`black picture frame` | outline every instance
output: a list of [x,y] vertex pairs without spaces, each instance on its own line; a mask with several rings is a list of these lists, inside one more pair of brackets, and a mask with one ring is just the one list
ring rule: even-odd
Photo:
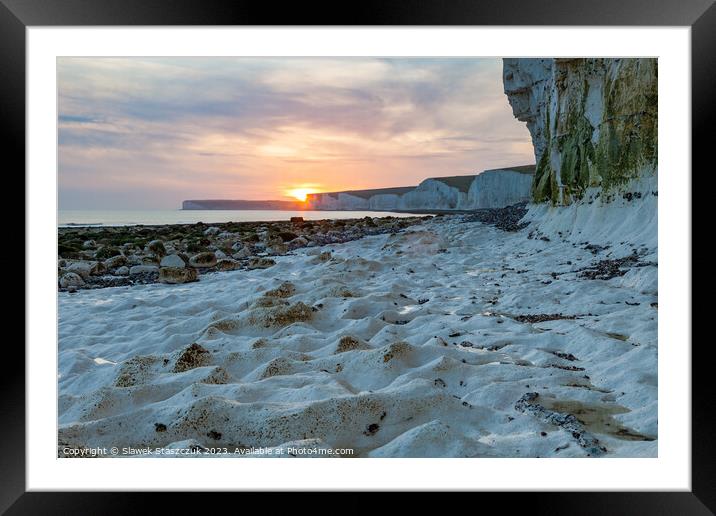
[[[446,0],[364,0],[352,4],[288,3],[206,0],[199,2],[183,0],[0,0],[0,121],[6,162],[15,163],[16,171],[25,168],[25,106],[26,28],[30,26],[137,25],[514,25],[556,25],[691,26],[692,60],[692,160],[694,169],[700,162],[706,174],[707,151],[715,123],[713,93],[716,82],[716,7],[713,0]],[[509,507],[540,514],[712,514],[716,509],[716,457],[712,435],[714,387],[709,376],[708,339],[692,349],[692,490],[688,492],[598,493],[509,493]],[[10,514],[122,514],[152,510],[145,493],[91,493],[25,492],[25,378],[24,355],[17,352],[12,366],[0,376],[3,427],[0,442],[0,510]],[[189,509],[189,496],[178,493],[159,493],[164,514],[179,509]],[[369,508],[370,497],[356,499],[355,508]],[[485,493],[479,496],[494,498],[502,506],[504,495]],[[212,506],[222,502],[226,495],[212,494]],[[669,343],[686,349],[691,343]],[[661,171],[687,175],[692,171]]]

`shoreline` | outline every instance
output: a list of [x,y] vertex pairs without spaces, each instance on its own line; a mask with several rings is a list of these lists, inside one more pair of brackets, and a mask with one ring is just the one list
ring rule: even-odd
[[334,219],[304,220],[300,217],[293,217],[288,221],[244,221],[240,222],[117,226],[75,226],[58,228],[58,279],[60,291],[74,292],[82,289],[102,288],[161,282],[175,284],[197,281],[202,276],[209,273],[271,267],[275,262],[274,257],[293,254],[298,249],[346,242],[377,234],[396,233],[432,218],[453,217],[490,224],[507,231],[520,230],[518,222],[527,211],[525,202],[504,208],[485,209],[456,213],[441,213],[411,217],[364,217],[360,219]]
[[[420,214],[408,211],[344,210],[274,210],[268,209],[248,210],[179,210],[60,210],[57,222],[57,228],[101,227],[154,226],[194,224],[200,222],[211,224],[221,224],[235,222],[279,222],[298,216],[310,221],[359,219],[368,216],[375,218],[395,217],[402,218]],[[267,219],[266,214],[272,214]]]
[[275,257],[290,254],[300,248],[347,242],[371,235],[396,232],[421,221],[425,217],[385,217],[381,218],[305,220],[301,217],[293,217],[289,220],[269,221],[115,226],[75,226],[58,228],[58,279],[60,291],[75,291],[88,288],[100,288],[161,282],[175,284],[197,281],[207,273],[244,269],[265,268],[273,266]]

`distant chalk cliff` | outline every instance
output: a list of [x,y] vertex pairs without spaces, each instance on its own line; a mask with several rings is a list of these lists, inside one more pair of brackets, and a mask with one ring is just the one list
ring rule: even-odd
[[474,175],[428,178],[415,187],[405,187],[309,194],[307,201],[309,209],[322,210],[388,210],[412,211],[427,210],[467,210],[502,207],[523,201],[529,200],[534,169],[533,165],[490,170]]

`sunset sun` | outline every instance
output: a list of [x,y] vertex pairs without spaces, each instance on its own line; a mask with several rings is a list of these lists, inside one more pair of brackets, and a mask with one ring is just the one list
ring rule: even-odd
[[295,188],[297,189],[292,189],[287,192],[288,195],[302,202],[305,202],[308,194],[315,193],[316,191],[315,189],[305,188]]

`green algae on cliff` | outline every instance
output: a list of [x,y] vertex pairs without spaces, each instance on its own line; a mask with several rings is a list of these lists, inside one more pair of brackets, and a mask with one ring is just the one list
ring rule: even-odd
[[642,168],[656,169],[658,149],[657,142],[658,99],[657,82],[657,59],[626,59],[623,71],[615,81],[604,80],[604,115],[601,127],[601,136],[597,144],[595,160],[597,169],[601,174],[603,186],[607,188],[624,183],[638,176]]
[[[658,113],[657,60],[652,58],[636,59],[518,59],[506,64],[505,89],[518,119],[527,122],[535,147],[537,163],[532,190],[533,201],[567,204],[581,198],[588,187],[600,187],[607,191],[642,175],[655,173],[657,161],[657,125]],[[519,73],[522,84],[515,83],[515,72]],[[534,65],[538,60],[545,65],[541,68]]]

